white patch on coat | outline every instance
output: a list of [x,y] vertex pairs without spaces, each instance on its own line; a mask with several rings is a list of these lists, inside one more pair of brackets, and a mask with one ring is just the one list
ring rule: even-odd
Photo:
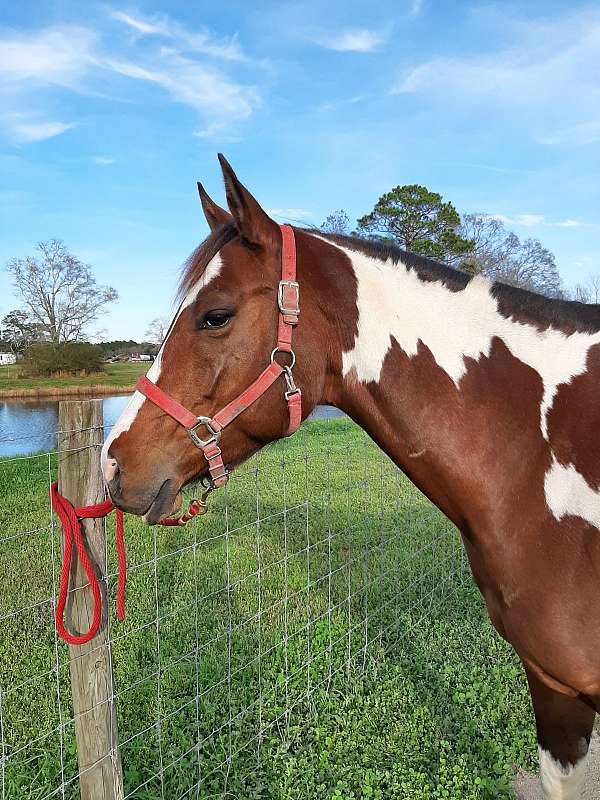
[[585,371],[588,351],[591,346],[600,342],[600,333],[591,334],[576,332],[569,336],[553,328],[540,331],[533,326],[510,319],[500,313],[488,279],[474,277],[463,290],[452,292],[440,281],[422,281],[416,272],[401,263],[383,261],[324,240],[346,253],[352,264],[357,282],[358,329],[353,348],[343,354],[343,375],[354,370],[360,382],[379,381],[384,361],[394,338],[405,353],[411,357],[417,354],[418,343],[422,342],[431,352],[436,362],[458,386],[467,369],[466,358],[477,360],[482,356],[489,356],[493,338],[499,338],[516,358],[533,368],[541,376],[544,392],[540,412],[540,423],[543,435],[547,437],[546,414],[551,407],[558,386]]
[[[200,291],[219,275],[222,268],[222,261],[218,252],[209,263],[203,274],[189,291],[177,311],[169,327],[167,334],[155,359],[146,375],[152,382],[157,383],[161,370],[163,353],[167,342],[181,313],[195,301]],[[121,415],[113,427],[103,446],[101,456],[102,473],[106,474],[107,455],[111,444],[119,435],[129,430],[147,398],[139,392],[135,391]]]
[[574,765],[565,767],[547,751],[538,746],[540,770],[540,775],[544,800],[581,800],[586,773],[586,756]]
[[[500,312],[489,281],[479,277],[473,278],[463,290],[453,292],[440,281],[422,281],[416,272],[400,262],[383,261],[338,245],[322,237],[317,237],[345,253],[352,265],[357,283],[358,328],[353,347],[342,354],[343,376],[353,372],[361,382],[379,381],[385,359],[394,338],[409,357],[416,356],[419,342],[428,348],[439,367],[444,370],[458,387],[468,368],[465,358],[477,360],[482,356],[489,356],[493,339],[498,337],[516,358],[536,371],[543,383],[543,396],[540,409],[540,429],[547,440],[547,412],[551,409],[558,387],[585,372],[589,349],[600,342],[600,331],[593,334],[578,332],[569,335],[550,327],[541,332],[534,326],[505,317]],[[545,478],[547,504],[557,520],[567,513],[577,514],[600,529],[600,495],[590,488],[573,466],[561,467],[555,461]]]
[[561,465],[554,458],[551,466],[545,476],[545,489],[546,501],[555,518],[560,521],[564,516],[578,516],[600,530],[600,493],[589,485],[586,480],[575,468],[572,464],[565,466]]

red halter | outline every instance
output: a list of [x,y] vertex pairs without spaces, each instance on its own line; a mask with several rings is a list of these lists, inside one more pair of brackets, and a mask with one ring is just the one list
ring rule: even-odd
[[[192,442],[201,450],[208,463],[213,488],[224,486],[228,480],[229,474],[224,464],[219,443],[222,430],[265,393],[268,389],[282,374],[285,378],[287,389],[284,394],[288,407],[289,423],[285,436],[291,436],[300,425],[302,415],[301,402],[301,391],[294,383],[292,373],[295,357],[292,347],[293,327],[299,323],[299,285],[296,279],[296,249],[293,229],[288,225],[280,225],[282,237],[282,268],[278,291],[279,322],[276,347],[272,350],[270,363],[248,388],[212,417],[197,416],[167,394],[145,376],[137,381],[135,388],[153,403],[185,427]],[[274,360],[277,352],[290,353],[291,365],[283,366]],[[210,437],[203,440],[198,436],[198,429],[204,426]]]

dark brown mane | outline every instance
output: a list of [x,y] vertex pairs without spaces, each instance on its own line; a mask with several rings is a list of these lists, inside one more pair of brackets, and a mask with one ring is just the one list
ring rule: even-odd
[[193,251],[184,264],[177,294],[177,298],[181,301],[203,274],[207,266],[214,257],[224,246],[239,234],[234,223],[230,222],[215,230]]
[[336,244],[378,259],[384,261],[390,261],[395,264],[400,262],[409,269],[414,270],[423,281],[441,281],[450,291],[459,291],[465,288],[472,276],[468,273],[457,270],[445,264],[405,250],[391,243],[374,240],[364,239],[359,237],[325,233],[315,230],[311,232],[332,241]]
[[[569,334],[574,332],[593,333],[600,331],[600,305],[587,304],[558,298],[550,298],[528,290],[495,281],[492,286],[492,295],[497,299],[499,310],[505,317],[536,326],[540,331],[551,327]],[[396,264],[400,262],[409,269],[414,270],[423,281],[441,281],[450,291],[460,291],[466,287],[472,278],[470,274],[423,256],[409,252],[393,244],[351,236],[325,233],[314,229],[307,232],[321,236],[339,245],[378,259]]]
[[517,287],[497,282],[493,284],[492,295],[497,299],[499,311],[505,316],[518,321],[535,325],[540,330],[553,328],[568,334],[576,332],[591,334],[600,331],[600,305],[589,304],[557,298],[551,298]]

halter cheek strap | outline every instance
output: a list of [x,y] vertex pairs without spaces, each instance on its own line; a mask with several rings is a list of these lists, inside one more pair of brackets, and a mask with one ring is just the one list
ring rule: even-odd
[[[196,416],[143,375],[137,382],[135,388],[153,403],[187,429],[190,439],[202,452],[207,461],[213,489],[223,486],[228,482],[229,474],[224,464],[221,450],[219,446],[221,431],[259,398],[283,375],[286,383],[285,397],[287,404],[289,421],[285,436],[290,436],[298,429],[302,418],[301,391],[294,383],[292,372],[295,362],[295,357],[292,347],[293,328],[299,322],[299,285],[296,279],[296,249],[293,229],[287,225],[281,225],[282,243],[282,263],[281,278],[278,288],[278,324],[277,343],[271,354],[270,363],[248,388],[212,417]],[[281,366],[274,358],[278,352],[291,354],[291,366]],[[198,431],[203,427],[209,435],[202,439]]]

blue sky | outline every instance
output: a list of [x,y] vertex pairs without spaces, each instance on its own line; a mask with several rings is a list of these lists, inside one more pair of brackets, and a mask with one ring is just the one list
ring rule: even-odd
[[[460,211],[500,215],[519,236],[535,236],[555,252],[565,283],[572,284],[600,270],[600,12],[598,5],[554,1],[488,4],[419,0],[264,2],[142,2],[132,5],[54,0],[19,0],[0,9],[0,266],[12,257],[29,254],[37,240],[61,237],[72,251],[91,264],[99,281],[117,287],[121,299],[99,324],[110,338],[142,336],[151,318],[170,314],[180,264],[207,233],[194,185],[199,178],[216,200],[224,202],[216,154],[221,149],[264,207],[286,219],[318,224],[332,211],[344,207],[352,220],[370,210],[380,194],[398,184],[420,182],[452,201]],[[0,269],[0,317],[16,305],[7,275]]]

